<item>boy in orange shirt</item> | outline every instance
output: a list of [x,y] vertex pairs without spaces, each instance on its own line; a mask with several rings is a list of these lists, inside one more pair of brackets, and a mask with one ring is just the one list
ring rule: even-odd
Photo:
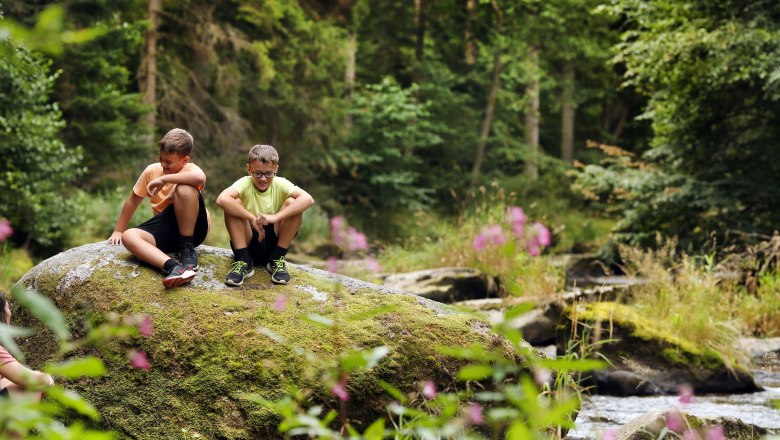
[[[199,266],[195,247],[203,242],[210,228],[210,219],[200,192],[205,186],[206,176],[198,166],[190,162],[190,156],[193,146],[193,138],[187,131],[176,128],[168,132],[158,144],[159,152],[159,163],[149,165],[138,179],[124,205],[112,234],[107,241],[112,244],[122,244],[139,259],[163,271],[163,284],[166,288],[188,284],[195,276]],[[127,229],[128,224],[139,205],[148,196],[155,216],[135,228]],[[179,261],[166,255],[178,251]]]

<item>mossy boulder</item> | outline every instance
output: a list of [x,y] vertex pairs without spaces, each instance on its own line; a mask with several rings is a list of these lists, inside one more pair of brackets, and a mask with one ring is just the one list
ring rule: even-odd
[[[699,417],[674,409],[646,413],[618,429],[615,433],[615,440],[657,440],[664,429],[676,431],[677,435],[667,435],[662,438],[693,438],[702,439],[719,438],[733,440],[760,440],[768,433],[766,429],[747,423],[735,418],[727,417],[711,418]],[[684,435],[687,431],[689,435]]]
[[704,347],[700,347],[689,341],[663,331],[650,320],[641,316],[635,308],[614,302],[599,302],[586,304],[576,304],[566,308],[563,317],[562,329],[558,333],[558,351],[563,351],[570,343],[570,337],[583,342],[583,347],[587,347],[592,356],[598,354],[610,360],[611,366],[603,370],[593,372],[586,384],[595,386],[596,391],[603,394],[626,395],[675,394],[682,385],[691,385],[696,393],[729,393],[752,392],[760,390],[748,369],[739,365],[728,364],[720,352]]
[[[18,284],[51,298],[62,311],[76,336],[85,335],[87,322],[98,323],[111,312],[122,316],[139,313],[152,317],[154,332],[148,337],[137,336],[85,354],[98,354],[107,365],[107,374],[99,378],[78,380],[68,384],[99,409],[103,424],[130,438],[182,438],[198,434],[203,438],[243,439],[280,437],[275,430],[280,418],[259,404],[241,397],[248,392],[273,401],[286,396],[290,385],[308,392],[310,401],[333,409],[339,406],[320,370],[347,351],[385,346],[390,350],[374,369],[351,372],[345,383],[350,396],[347,408],[349,419],[358,427],[384,415],[391,397],[378,385],[381,379],[409,393],[418,389],[417,380],[434,379],[440,388],[456,389],[462,385],[453,377],[464,361],[441,354],[438,346],[465,347],[477,342],[490,347],[508,347],[504,340],[493,335],[486,323],[454,309],[420,297],[303,266],[289,265],[293,281],[288,285],[275,285],[261,268],[239,288],[229,288],[222,283],[233,259],[229,250],[199,246],[201,269],[190,286],[164,290],[159,272],[138,262],[121,246],[96,243],[72,249],[39,263]],[[51,336],[39,323],[19,312],[16,324],[36,328],[37,333],[20,344],[32,366],[40,366],[59,349]],[[146,352],[152,367],[146,371],[131,368],[126,353],[132,347]],[[313,353],[323,365],[310,365],[302,353]],[[315,315],[335,323],[329,327],[308,318]],[[273,306],[281,294],[287,299],[283,310]],[[279,335],[288,342],[283,344],[268,335]]]

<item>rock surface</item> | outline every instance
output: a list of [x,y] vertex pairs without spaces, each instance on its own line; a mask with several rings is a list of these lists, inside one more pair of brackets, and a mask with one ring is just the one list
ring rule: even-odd
[[[577,334],[595,351],[609,360],[612,365],[606,369],[593,372],[590,384],[595,385],[599,394],[629,395],[674,394],[684,384],[691,385],[696,393],[729,393],[752,392],[760,390],[747,368],[739,366],[729,369],[719,353],[711,349],[699,347],[688,341],[662,332],[651,322],[639,316],[635,310],[627,306],[611,302],[571,305],[565,318],[565,330],[561,335]],[[564,351],[569,341],[562,337],[557,344],[559,353]]]
[[427,298],[438,302],[449,303],[471,299],[494,298],[499,295],[499,285],[493,277],[472,268],[446,267],[389,275],[383,281],[383,285]]
[[[641,416],[618,429],[615,434],[615,440],[654,440],[658,438],[662,430],[666,427],[680,427],[676,431],[678,435],[673,437],[668,434],[666,438],[676,438],[688,431],[695,433],[695,437],[690,434],[681,438],[696,438],[700,439],[721,438],[732,440],[759,440],[767,433],[766,429],[749,424],[737,419],[722,417],[714,419],[697,417],[673,409],[669,410],[647,413]],[[714,436],[713,429],[717,429],[722,428],[723,437]]]
[[[277,437],[278,417],[252,399],[244,398],[247,393],[274,401],[285,396],[290,386],[307,391],[311,403],[338,409],[338,403],[329,390],[333,384],[323,379],[324,367],[336,364],[341,353],[386,346],[390,352],[374,369],[351,372],[345,383],[350,397],[347,407],[349,419],[358,426],[384,414],[391,398],[379,385],[380,378],[405,392],[416,393],[418,380],[432,379],[442,388],[456,389],[462,385],[453,377],[464,361],[441,354],[437,346],[465,347],[478,342],[490,347],[506,347],[504,341],[491,334],[488,324],[441,304],[417,296],[303,266],[290,265],[292,284],[277,287],[261,268],[239,288],[229,288],[222,283],[232,261],[229,250],[199,246],[201,268],[191,286],[164,290],[159,272],[137,262],[123,247],[97,243],[68,250],[39,264],[18,283],[51,298],[63,312],[75,335],[85,334],[85,322],[100,323],[109,312],[124,316],[140,312],[153,318],[154,334],[111,344],[110,350],[90,351],[104,359],[108,373],[100,378],[85,379],[68,384],[98,408],[104,424],[131,438],[180,438],[183,432],[203,438],[244,439]],[[16,324],[39,329],[35,335],[20,343],[32,366],[41,366],[56,350],[49,333],[38,323],[22,314]],[[131,347],[146,351],[152,366],[148,371],[132,369],[125,354]],[[312,366],[303,353],[310,353],[318,359]]]

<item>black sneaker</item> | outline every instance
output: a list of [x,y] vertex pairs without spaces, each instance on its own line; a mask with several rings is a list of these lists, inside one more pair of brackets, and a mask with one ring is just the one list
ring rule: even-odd
[[197,253],[192,243],[186,242],[181,245],[179,254],[179,258],[182,265],[196,272],[199,268]]
[[266,269],[271,275],[271,279],[273,283],[280,284],[287,284],[290,280],[290,276],[286,269],[286,264],[284,256],[283,256],[278,259],[272,260],[267,264]]
[[235,286],[237,287],[243,284],[244,279],[248,278],[254,275],[254,268],[247,263],[239,260],[233,263],[231,270],[227,275],[225,281],[227,285]]
[[196,275],[194,271],[181,264],[177,264],[172,268],[170,272],[164,274],[163,285],[167,288],[182,286],[191,282]]

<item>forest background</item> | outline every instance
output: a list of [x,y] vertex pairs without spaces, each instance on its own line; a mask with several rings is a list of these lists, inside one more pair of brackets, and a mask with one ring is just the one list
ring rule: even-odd
[[[156,159],[156,141],[172,127],[186,128],[196,139],[193,158],[209,175],[204,195],[212,207],[217,194],[244,173],[247,149],[255,143],[275,144],[281,155],[280,174],[309,191],[319,203],[308,215],[299,245],[309,252],[328,238],[327,218],[342,215],[370,236],[376,251],[395,245],[407,250],[444,239],[469,222],[485,222],[486,211],[517,205],[553,228],[554,252],[593,250],[609,241],[652,246],[658,235],[677,239],[679,247],[694,252],[734,243],[743,245],[771,237],[778,223],[778,105],[780,77],[779,5],[772,1],[622,1],[572,0],[248,1],[79,0],[52,7],[52,1],[2,1],[3,56],[0,65],[0,192],[0,215],[13,225],[12,250],[20,248],[37,260],[71,246],[107,237],[139,171]],[[215,231],[206,243],[228,246],[217,214]],[[142,207],[135,220],[148,216]]]

